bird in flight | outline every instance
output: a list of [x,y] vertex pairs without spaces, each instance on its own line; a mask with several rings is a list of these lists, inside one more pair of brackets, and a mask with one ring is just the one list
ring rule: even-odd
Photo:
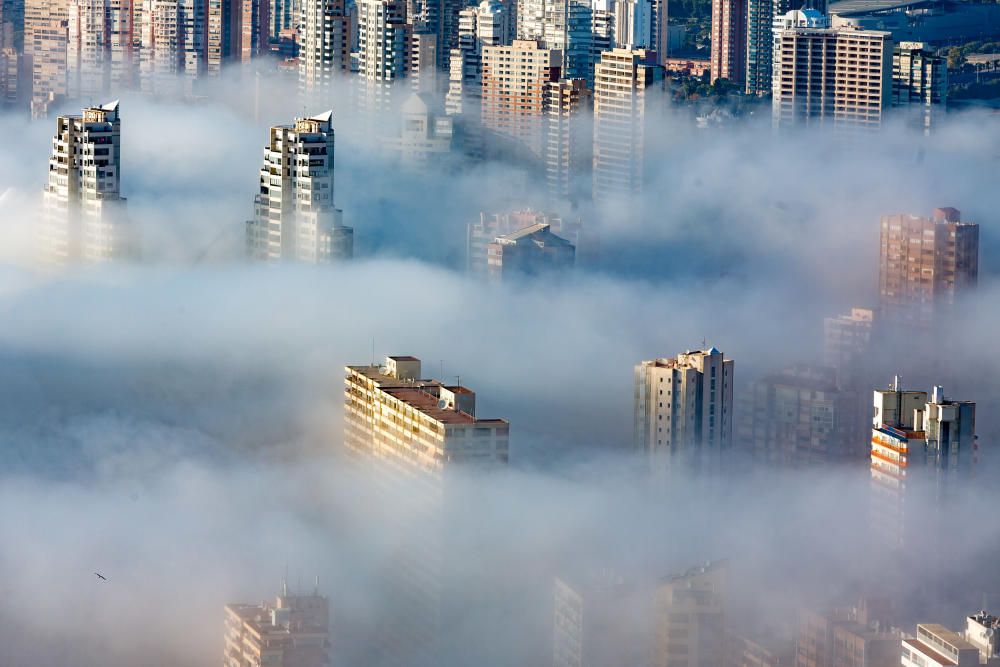
[[97,572],[94,572],[95,575],[102,580],[107,581],[107,578],[101,574]]

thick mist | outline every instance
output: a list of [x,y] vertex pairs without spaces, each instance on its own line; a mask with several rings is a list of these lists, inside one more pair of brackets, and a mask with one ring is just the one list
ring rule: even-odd
[[[741,629],[788,628],[798,607],[843,601],[871,583],[873,568],[867,534],[867,461],[842,468],[784,471],[740,466],[729,480],[684,480],[665,488],[650,483],[632,451],[633,364],[710,343],[735,359],[737,394],[759,376],[799,361],[816,361],[822,350],[822,318],[876,302],[879,215],[953,206],[981,226],[980,286],[960,307],[960,325],[943,341],[915,335],[880,349],[869,375],[882,386],[897,372],[914,388],[944,383],[949,397],[975,400],[984,467],[976,486],[954,502],[950,558],[879,583],[912,601],[899,622],[954,622],[983,600],[1000,600],[998,504],[1000,353],[993,333],[1000,324],[999,210],[1000,124],[986,115],[954,114],[929,138],[896,125],[863,140],[824,134],[773,134],[765,117],[720,132],[696,131],[676,109],[663,123],[651,186],[634,209],[577,210],[600,239],[600,258],[563,279],[484,285],[463,274],[465,225],[486,213],[549,205],[540,185],[513,162],[454,163],[426,173],[408,171],[376,147],[371,120],[353,113],[346,89],[305,114],[334,108],[337,133],[336,201],[355,230],[355,262],[333,267],[253,266],[243,261],[243,223],[250,215],[267,128],[304,114],[291,81],[267,80],[261,95],[245,72],[196,105],[122,96],[122,191],[142,235],[143,263],[42,272],[33,265],[33,233],[54,123],[3,115],[0,173],[0,468],[0,666],[218,665],[224,603],[272,597],[282,581],[330,595],[336,665],[373,665],[372,645],[388,605],[384,581],[422,528],[386,529],[386,505],[372,501],[365,483],[340,460],[343,366],[403,353],[421,357],[425,373],[474,388],[478,415],[511,420],[511,466],[505,471],[457,479],[460,560],[476,582],[462,595],[468,614],[460,632],[483,637],[481,664],[549,665],[552,576],[571,571],[612,569],[638,581],[662,577],[708,559],[729,558],[732,614]],[[373,119],[386,132],[398,119]]]

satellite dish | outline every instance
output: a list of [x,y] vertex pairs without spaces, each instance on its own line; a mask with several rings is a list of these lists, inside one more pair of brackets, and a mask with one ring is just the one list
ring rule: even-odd
[[448,406],[448,402],[444,399],[440,399],[438,402],[438,408],[441,409],[446,409]]

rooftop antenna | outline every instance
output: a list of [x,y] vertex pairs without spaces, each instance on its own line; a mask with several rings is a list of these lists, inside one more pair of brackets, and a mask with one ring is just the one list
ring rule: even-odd
[[319,579],[318,575],[315,576],[314,587],[314,595],[318,596],[319,583]]
[[461,386],[461,380],[460,375],[453,376],[456,378],[456,384],[457,386]]
[[286,561],[285,568],[284,577],[282,580],[282,584],[281,588],[283,597],[287,597],[288,593],[287,587],[288,579],[288,565]]
[[371,343],[371,365],[374,366],[376,362],[375,357],[375,338],[376,337],[372,336]]

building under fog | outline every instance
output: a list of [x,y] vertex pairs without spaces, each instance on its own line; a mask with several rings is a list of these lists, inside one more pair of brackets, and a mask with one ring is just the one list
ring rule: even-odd
[[329,667],[331,663],[330,616],[328,599],[315,592],[310,595],[289,595],[286,589],[273,604],[230,604],[225,606],[225,623],[223,667]]
[[410,168],[422,169],[444,160],[451,153],[454,139],[454,124],[452,118],[431,111],[432,98],[424,94],[412,94],[402,106],[402,126],[398,136],[384,140],[383,145],[387,150],[397,156],[402,164]]
[[119,105],[116,101],[102,106],[86,108],[80,115],[58,117],[49,161],[48,182],[43,191],[43,208],[39,234],[43,259],[46,263],[64,264],[76,261],[96,262],[131,258],[137,253],[136,237],[127,217],[125,199],[120,193],[121,170],[121,121]]
[[358,76],[354,82],[360,111],[369,119],[371,127],[377,127],[377,116],[393,110],[393,92],[399,88],[399,83],[406,75],[408,62],[408,26],[406,22],[406,4],[401,0],[357,0],[357,11],[359,28],[358,59]]
[[978,280],[979,224],[963,221],[957,208],[936,208],[930,218],[906,214],[883,216],[881,221],[879,279],[880,316],[887,324],[931,328],[949,328],[952,308],[963,292],[975,287]]
[[549,274],[572,269],[575,261],[575,248],[570,242],[554,234],[547,223],[538,223],[495,238],[487,247],[487,277],[495,282],[514,278]]
[[850,313],[824,319],[824,361],[825,365],[835,368],[842,376],[864,360],[870,348],[874,318],[874,311],[863,308],[852,308]]
[[520,230],[538,225],[546,225],[549,231],[568,241],[575,249],[573,262],[580,261],[581,249],[592,254],[596,251],[597,241],[586,233],[581,220],[566,219],[556,213],[537,211],[530,208],[501,214],[488,214],[482,211],[478,221],[467,226],[466,248],[467,270],[472,274],[485,279],[489,271],[489,246],[499,237],[512,234]]
[[650,655],[651,619],[653,607],[650,587],[613,572],[601,571],[560,575],[555,579],[553,601],[553,667],[615,667],[647,664]]
[[751,388],[751,400],[741,411],[740,420],[748,425],[741,431],[740,444],[751,453],[754,460],[772,467],[814,467],[863,460],[867,453],[864,443],[864,415],[856,392],[844,389],[839,383],[836,369],[824,366],[795,365],[757,380]]
[[733,381],[734,361],[713,347],[706,350],[688,351],[671,358],[661,358],[642,362],[635,367],[634,437],[636,449],[647,455],[654,470],[678,466],[708,473],[719,471],[732,442],[733,428]]
[[839,607],[824,613],[808,610],[800,614],[795,667],[897,667],[900,663],[899,648],[903,634],[891,626],[887,605],[881,602],[862,599],[859,604],[849,607]]
[[910,122],[928,133],[945,111],[947,99],[947,63],[946,58],[936,55],[934,49],[922,42],[901,42],[893,48],[892,104],[910,117]]
[[642,193],[645,176],[646,156],[652,132],[660,118],[659,114],[666,102],[664,68],[656,63],[656,55],[653,51],[616,49],[602,54],[594,75],[593,182],[593,199],[599,202],[621,197],[623,202],[631,202],[633,195]]
[[725,664],[727,654],[726,633],[726,618],[728,598],[728,564],[722,560],[707,563],[666,579],[656,588],[653,613],[654,631],[651,664],[655,667],[717,667]]
[[43,118],[47,116],[50,106],[65,98],[67,94],[68,4],[61,0],[24,0],[24,53],[31,65],[31,114],[33,118]]
[[348,84],[347,76],[350,72],[350,46],[352,31],[352,21],[344,0],[301,0],[301,40],[298,59],[299,90],[308,99],[319,101],[332,99],[338,82],[346,89]]
[[334,198],[334,129],[332,123],[332,110],[316,116],[296,119],[293,125],[273,126],[269,132],[269,142],[264,151],[264,161],[259,173],[259,191],[254,200],[255,217],[246,223],[247,254],[253,259],[272,261],[290,260],[312,263],[323,263],[349,259],[353,256],[353,229],[344,225],[342,211],[336,208]]
[[381,508],[382,529],[405,545],[390,564],[385,579],[389,608],[380,624],[377,664],[425,665],[458,664],[481,649],[483,637],[470,636],[471,629],[461,624],[469,612],[461,603],[468,597],[466,574],[477,565],[468,561],[461,538],[465,529],[455,523],[463,506],[463,473],[481,473],[506,466],[509,455],[509,423],[505,420],[478,417],[476,393],[457,383],[451,384],[424,378],[421,360],[410,356],[390,356],[382,363],[346,367],[344,402],[344,442],[360,492],[373,507]]
[[894,549],[912,549],[918,544],[925,546],[933,543],[938,532],[938,513],[948,501],[949,495],[970,480],[978,461],[978,446],[975,433],[976,403],[969,401],[956,401],[945,398],[943,387],[935,387],[929,398],[927,392],[901,389],[898,378],[890,388],[874,392],[870,458],[872,489],[872,525],[878,542]]

